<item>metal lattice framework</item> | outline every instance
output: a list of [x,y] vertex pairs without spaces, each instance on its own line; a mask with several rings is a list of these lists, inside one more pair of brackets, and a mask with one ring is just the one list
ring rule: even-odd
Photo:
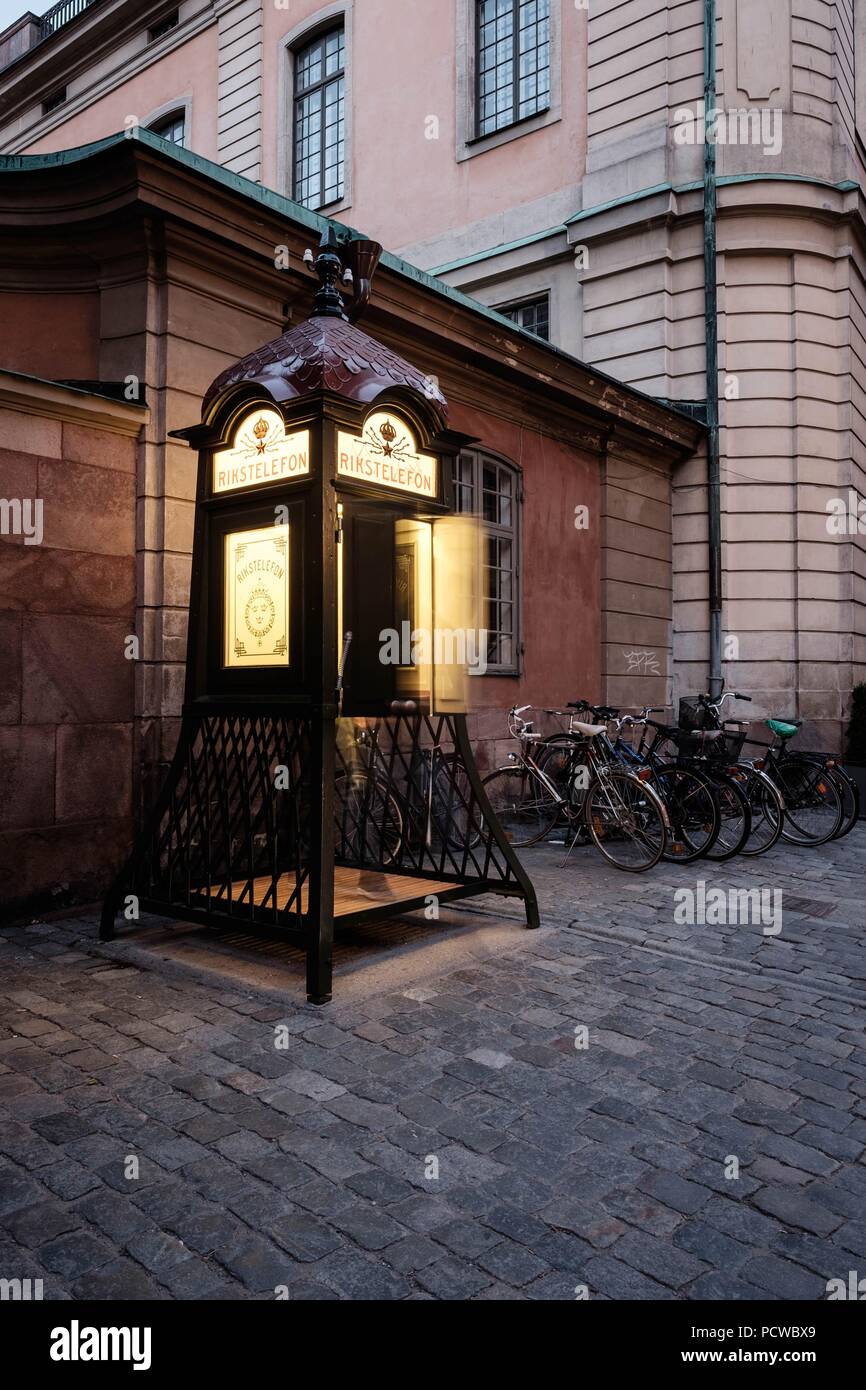
[[282,714],[209,714],[185,719],[176,755],[159,801],[113,896],[121,889],[138,897],[145,907],[194,918],[200,913],[300,927],[302,889],[308,874],[307,824],[309,801],[309,721]]
[[[185,717],[178,747],[164,790],[132,855],[105,904],[104,923],[109,924],[130,894],[142,909],[193,921],[236,922],[276,928],[308,945],[317,928],[315,891],[311,895],[311,821],[317,799],[311,795],[311,722],[288,713],[208,713]],[[491,812],[470,752],[463,715],[397,715],[375,720],[339,721],[333,796],[333,865],[410,881],[417,886],[385,911],[409,910],[425,900],[423,880],[435,881],[439,898],[460,897],[483,890],[523,896],[530,918],[538,919],[532,887]],[[338,913],[336,927],[352,925],[384,910],[382,902]]]
[[395,873],[424,874],[457,882],[492,880],[491,884],[518,884],[517,864],[491,815],[471,759],[465,758],[465,722],[460,715],[402,715],[357,723],[351,737],[339,737],[335,796],[336,862]]

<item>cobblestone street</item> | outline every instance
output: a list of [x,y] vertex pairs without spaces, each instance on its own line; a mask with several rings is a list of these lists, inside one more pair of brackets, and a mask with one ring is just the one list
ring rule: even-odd
[[[866,825],[818,851],[783,849],[729,865],[665,866],[636,878],[607,868],[594,851],[546,847],[524,855],[539,892],[543,929],[526,933],[518,903],[485,898],[417,929],[451,943],[448,969],[427,946],[374,951],[352,975],[350,946],[342,948],[331,1006],[308,1007],[296,974],[278,992],[232,976],[225,952],[219,977],[134,947],[144,924],[108,947],[96,943],[96,916],[60,919],[0,933],[3,1008],[0,1048],[0,1278],[42,1278],[46,1299],[274,1298],[311,1299],[576,1299],[718,1299],[825,1299],[828,1280],[866,1276],[866,1055],[863,1027],[866,998]],[[755,925],[678,925],[673,892],[701,878],[710,886],[782,889],[783,920],[777,936]],[[460,946],[471,927],[473,952]]]

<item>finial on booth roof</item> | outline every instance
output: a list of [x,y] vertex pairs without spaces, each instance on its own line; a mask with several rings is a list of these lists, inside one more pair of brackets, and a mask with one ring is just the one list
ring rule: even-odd
[[322,233],[318,254],[315,260],[315,269],[321,284],[315,296],[313,311],[313,316],[329,316],[346,318],[343,300],[337,287],[344,268],[336,232],[332,226],[328,226]]

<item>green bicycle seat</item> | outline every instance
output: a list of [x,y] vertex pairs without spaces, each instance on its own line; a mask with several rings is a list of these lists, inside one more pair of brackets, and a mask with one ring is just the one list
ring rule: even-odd
[[771,718],[767,720],[768,726],[772,732],[784,740],[791,738],[797,733],[801,725],[802,721],[791,722]]

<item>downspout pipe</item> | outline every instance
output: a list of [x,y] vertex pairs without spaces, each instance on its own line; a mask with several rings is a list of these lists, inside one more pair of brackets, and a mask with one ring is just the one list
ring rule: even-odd
[[705,123],[704,164],[704,238],[707,436],[709,623],[709,678],[711,695],[716,696],[722,691],[722,594],[721,507],[718,380],[719,376],[717,267],[717,155],[715,138],[710,139],[711,117],[716,107],[716,0],[704,0],[704,113]]

